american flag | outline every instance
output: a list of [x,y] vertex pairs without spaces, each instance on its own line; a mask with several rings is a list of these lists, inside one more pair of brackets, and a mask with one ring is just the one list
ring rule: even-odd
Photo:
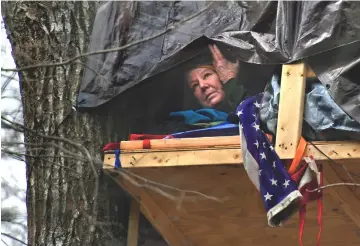
[[271,226],[279,226],[294,213],[298,211],[300,202],[302,195],[298,189],[297,185],[291,178],[267,137],[265,133],[260,128],[260,120],[259,113],[260,105],[263,94],[262,93],[249,98],[242,102],[238,107],[236,113],[239,118],[239,126],[241,146],[243,157],[243,161],[245,169],[250,179],[259,191],[263,201],[267,214],[268,224]]

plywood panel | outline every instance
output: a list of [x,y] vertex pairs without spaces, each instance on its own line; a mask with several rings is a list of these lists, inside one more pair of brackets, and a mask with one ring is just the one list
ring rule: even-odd
[[116,170],[112,169],[110,170],[106,170],[106,173],[117,183],[125,190],[129,192],[131,196],[139,202],[141,206],[141,211],[147,218],[151,223],[160,233],[166,241],[172,245],[177,246],[188,246],[190,245],[187,239],[179,229],[173,225],[167,214],[164,213],[161,207],[161,204],[157,204],[147,192],[145,189],[135,185],[122,175]]
[[[241,166],[231,165],[213,166],[166,167],[156,168],[134,168],[130,170],[150,180],[179,188],[198,191],[221,199],[225,198],[222,203],[202,199],[183,202],[178,210],[175,202],[167,199],[152,191],[146,191],[152,199],[168,217],[172,223],[187,239],[190,245],[286,245],[298,245],[298,224],[296,215],[282,228],[272,228],[267,225],[265,212],[260,197]],[[322,240],[322,245],[360,245],[360,230],[349,215],[342,208],[329,192],[325,189],[324,208],[324,226]],[[318,231],[316,203],[309,205],[307,216],[304,238],[305,245],[315,245]],[[167,191],[173,195],[181,195],[176,191]]]
[[[339,205],[339,206],[353,221],[360,229],[360,187],[342,186],[334,187],[328,189],[328,193],[332,195]],[[324,179],[327,184],[338,183],[358,183],[360,184],[359,180],[360,168],[359,163],[350,161],[346,163],[341,163],[343,167],[338,164],[324,165],[324,171],[326,174]],[[348,174],[350,174],[350,178]]]
[[[328,164],[333,170],[336,174],[337,178],[342,182],[351,182],[360,183],[360,161],[358,160],[342,160],[340,161],[336,161],[336,163],[331,163],[330,166],[328,162]],[[340,188],[344,189],[345,188],[351,191],[354,196],[359,200],[360,200],[360,187],[356,187],[346,186],[344,187],[336,187],[334,190],[341,192]],[[349,173],[350,175],[352,177],[349,177]]]

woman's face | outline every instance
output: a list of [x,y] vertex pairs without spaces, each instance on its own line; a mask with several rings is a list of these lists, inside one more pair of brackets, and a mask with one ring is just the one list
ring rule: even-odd
[[188,83],[193,92],[195,96],[202,105],[206,107],[213,107],[220,103],[225,97],[225,93],[222,89],[222,84],[216,72],[209,68],[196,68],[189,73]]

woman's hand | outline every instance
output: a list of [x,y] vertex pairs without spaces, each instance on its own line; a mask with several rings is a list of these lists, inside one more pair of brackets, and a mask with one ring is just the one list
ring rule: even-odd
[[209,45],[210,52],[212,53],[213,60],[213,64],[218,75],[220,79],[223,83],[225,83],[229,80],[236,77],[237,75],[238,70],[239,66],[239,62],[233,63],[229,61],[223,56],[221,52],[216,45]]

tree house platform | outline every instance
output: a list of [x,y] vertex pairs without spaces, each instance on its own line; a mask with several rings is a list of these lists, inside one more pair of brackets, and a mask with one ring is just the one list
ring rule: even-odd
[[[120,145],[120,159],[122,166],[120,170],[114,168],[115,156],[113,151],[106,152],[104,156],[104,170],[124,189],[133,197],[129,222],[128,245],[137,246],[137,232],[139,213],[143,213],[169,244],[173,246],[198,245],[280,245],[298,245],[299,223],[296,214],[282,227],[269,227],[267,223],[266,212],[258,192],[249,179],[242,165],[242,156],[239,135],[229,137],[220,137],[150,140],[151,149],[142,149],[143,141],[122,141]],[[305,79],[311,73],[306,71],[306,66],[302,63],[297,64],[284,65],[283,69],[277,134],[275,148],[281,159],[290,160],[294,157],[301,133],[304,97]],[[323,205],[323,229],[321,239],[321,245],[360,245],[360,187],[336,186],[324,190]],[[356,179],[360,181],[360,142],[315,142],[307,145],[305,155],[313,155],[316,162],[324,165],[324,184],[344,182],[352,182],[347,173],[357,174]],[[308,204],[303,241],[305,245],[315,245],[319,228],[317,222],[317,203]],[[330,161],[328,157],[337,162]]]

